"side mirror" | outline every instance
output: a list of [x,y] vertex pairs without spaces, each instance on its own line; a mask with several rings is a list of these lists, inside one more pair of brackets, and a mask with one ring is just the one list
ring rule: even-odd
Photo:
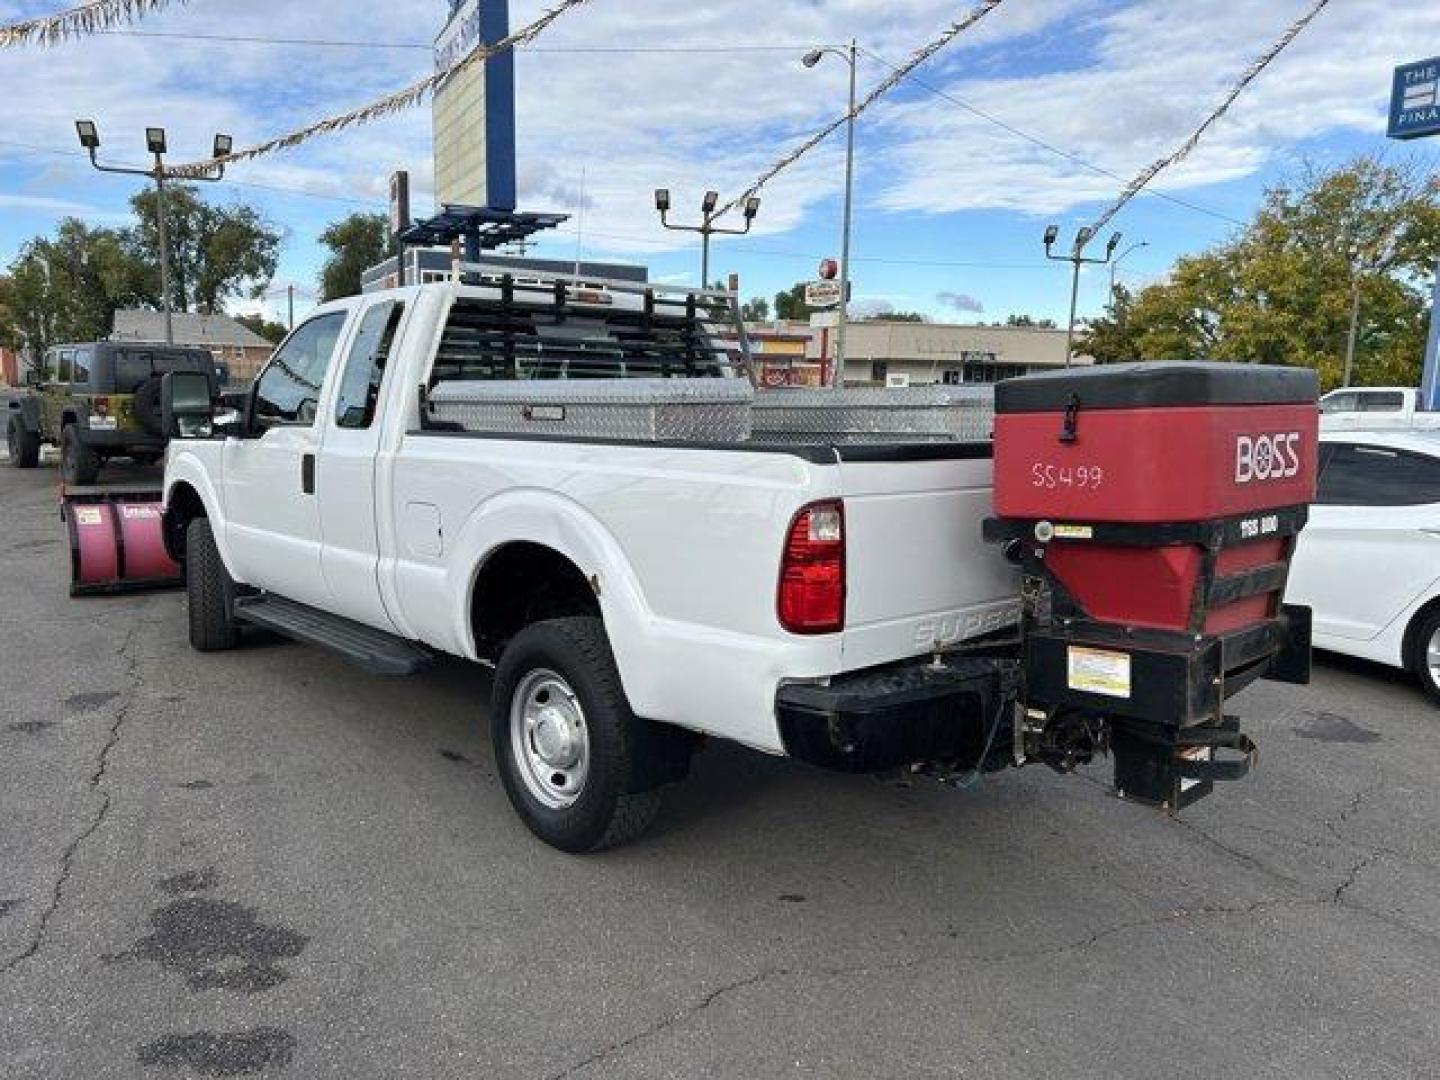
[[161,389],[162,426],[167,437],[178,438],[209,437],[213,432],[215,413],[212,395],[212,381],[208,373],[175,371],[163,375]]

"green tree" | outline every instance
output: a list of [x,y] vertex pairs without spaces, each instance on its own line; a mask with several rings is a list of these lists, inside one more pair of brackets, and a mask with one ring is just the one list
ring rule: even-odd
[[39,351],[57,342],[93,340],[107,336],[112,330],[114,310],[146,301],[146,268],[132,257],[124,231],[92,228],[76,218],[63,219],[53,237],[37,237],[25,243],[10,268],[7,302],[11,312],[1,332],[15,345],[23,343]]
[[789,289],[776,294],[774,302],[775,317],[780,320],[804,321],[809,319],[812,310],[805,304],[805,283],[797,283]]
[[235,321],[272,343],[277,344],[283,340],[289,332],[288,328],[281,322],[268,320],[261,314],[235,316]]
[[1232,239],[1207,252],[1178,260],[1168,280],[1134,296],[1114,297],[1105,317],[1092,322],[1079,348],[1100,360],[1201,358],[1305,366],[1317,369],[1326,388],[1341,382],[1353,302],[1358,298],[1354,383],[1416,385],[1422,363],[1428,319],[1428,287],[1440,249],[1440,181],[1415,167],[1362,157],[1334,170],[1304,169],[1294,184],[1270,189],[1254,219]]
[[923,323],[927,321],[926,317],[921,313],[909,311],[879,311],[864,317],[864,321],[898,323]]
[[[178,311],[220,312],[229,299],[260,294],[273,276],[278,262],[281,234],[265,222],[256,209],[245,205],[217,206],[203,201],[194,185],[179,184],[167,187],[165,199],[172,303]],[[126,233],[128,253],[145,267],[146,287],[152,307],[161,307],[157,194],[151,189],[132,197],[131,204],[139,223]]]
[[764,322],[770,319],[770,303],[763,297],[754,297],[743,304],[741,308],[742,318],[747,322]]
[[1008,316],[1003,324],[996,324],[1016,328],[1029,328],[1054,329],[1057,325],[1053,319],[1045,318],[1037,319],[1027,314],[1013,314]]
[[330,252],[321,272],[320,281],[322,302],[360,293],[362,271],[383,261],[390,254],[389,223],[386,215],[375,213],[354,213],[339,221],[330,224],[320,237],[320,241]]

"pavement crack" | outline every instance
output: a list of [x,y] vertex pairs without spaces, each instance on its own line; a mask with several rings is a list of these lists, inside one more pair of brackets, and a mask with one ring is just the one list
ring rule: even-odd
[[81,848],[102,826],[111,809],[112,795],[104,785],[111,754],[120,741],[125,723],[136,700],[141,681],[138,671],[139,660],[130,649],[140,628],[139,624],[133,624],[116,653],[128,659],[125,676],[130,684],[130,691],[118,709],[86,782],[88,790],[98,793],[99,801],[93,815],[61,852],[48,901],[40,913],[29,941],[24,949],[0,964],[0,974],[7,974],[38,954],[44,946],[51,922],[63,903],[65,890],[71,877],[75,860]]

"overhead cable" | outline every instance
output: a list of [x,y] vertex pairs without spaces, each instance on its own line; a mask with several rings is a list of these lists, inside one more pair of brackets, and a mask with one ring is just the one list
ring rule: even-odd
[[68,39],[103,32],[116,26],[134,21],[149,13],[186,0],[91,0],[61,11],[53,15],[34,18],[0,26],[0,48],[37,44],[52,45]]
[[1144,189],[1149,182],[1163,170],[1183,160],[1194,150],[1210,127],[1220,120],[1239,96],[1268,66],[1310,23],[1328,4],[1330,0],[1316,0],[1312,7],[1301,17],[1294,22],[1276,42],[1249,66],[1221,103],[1175,151],[1147,166],[1124,188],[1118,198],[1090,227],[1092,234],[1096,234],[1105,227],[1126,204]]
[[936,39],[915,52],[855,107],[853,113],[848,112],[827,125],[777,161],[757,178],[743,193],[728,202],[716,213],[715,218],[723,215],[745,200],[756,195],[768,183],[803,157],[851,119],[859,116],[902,81],[905,77],[1000,5],[1004,0],[984,0]]
[[496,55],[533,40],[561,16],[590,0],[561,0],[533,22],[491,45],[479,45],[443,70],[357,109],[320,120],[283,136],[215,158],[167,169],[167,173],[180,177],[209,175],[219,167],[257,158],[275,152],[292,148],[316,137],[377,120],[418,105],[450,79]]

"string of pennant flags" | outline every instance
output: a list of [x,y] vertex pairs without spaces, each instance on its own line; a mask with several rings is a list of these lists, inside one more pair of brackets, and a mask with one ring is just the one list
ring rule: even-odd
[[984,0],[962,18],[949,26],[939,37],[914,52],[856,106],[853,113],[846,113],[825,126],[771,165],[743,192],[722,206],[714,216],[720,217],[759,193],[771,180],[793,165],[845,124],[853,117],[857,118],[898,85],[912,72],[997,8],[1004,0]]
[[443,69],[400,90],[356,109],[330,116],[284,135],[210,159],[177,166],[166,171],[180,177],[197,177],[207,175],[220,167],[292,148],[320,136],[377,120],[419,105],[452,77],[497,55],[532,41],[565,14],[590,0],[561,0],[535,20],[491,45],[480,45]]
[[1161,172],[1185,159],[1198,145],[1208,130],[1223,117],[1238,97],[1299,35],[1328,4],[1330,0],[1316,0],[1312,7],[1289,27],[1282,36],[1249,66],[1221,103],[1174,152],[1153,162],[1139,173],[1090,227],[1092,235],[1098,234],[1113,218]]
[[0,26],[0,49],[29,45],[54,45],[67,40],[103,32],[139,20],[149,13],[189,0],[91,0],[49,16],[34,18]]

